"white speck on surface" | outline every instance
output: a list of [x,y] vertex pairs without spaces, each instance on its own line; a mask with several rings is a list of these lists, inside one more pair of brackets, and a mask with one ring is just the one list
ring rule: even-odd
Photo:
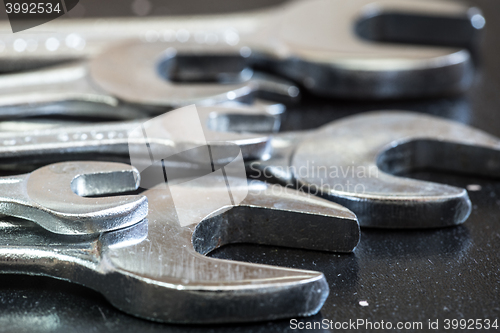
[[361,301],[359,301],[359,305],[365,307],[369,305],[369,303],[367,301],[363,300]]
[[16,140],[14,139],[7,139],[9,140],[4,140],[3,143],[4,145],[9,146],[14,145],[16,144]]
[[224,32],[224,38],[227,44],[232,45],[234,45],[233,46],[238,44],[240,39],[238,34],[235,30],[231,29],[229,29]]
[[75,50],[80,50],[84,49],[86,43],[84,39],[80,36],[78,34],[72,33],[65,38],[65,43],[68,48],[77,49]]
[[190,32],[184,29],[181,29],[176,32],[176,38],[179,42],[184,43],[188,41],[190,37]]
[[67,141],[69,140],[69,136],[66,133],[62,133],[58,135],[58,139],[62,141]]
[[19,38],[20,39],[16,39],[13,44],[13,47],[16,52],[21,52],[25,51],[25,50],[27,46],[27,42],[23,39]]
[[474,14],[470,19],[471,22],[474,28],[478,29],[482,29],[485,25],[485,20],[483,16],[479,14]]
[[46,40],[45,45],[46,49],[50,51],[56,51],[59,47],[60,43],[59,40],[54,37],[51,37]]
[[481,185],[475,184],[468,184],[470,185],[466,185],[468,186],[466,187],[468,191],[480,191],[482,189]]
[[293,86],[288,88],[288,93],[290,97],[297,97],[299,94],[299,89],[297,87]]
[[158,40],[160,36],[159,32],[154,30],[148,30],[145,34],[145,40],[148,42],[154,42],[158,41]]
[[245,46],[240,49],[240,55],[245,58],[246,58],[250,56],[252,52],[250,48]]
[[165,30],[163,33],[163,40],[167,42],[171,42],[175,40],[175,31],[170,29],[171,30]]

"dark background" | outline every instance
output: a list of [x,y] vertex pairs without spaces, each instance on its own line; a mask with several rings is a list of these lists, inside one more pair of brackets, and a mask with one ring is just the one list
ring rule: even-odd
[[[470,184],[481,184],[482,190],[469,192],[473,205],[472,215],[463,226],[424,231],[362,230],[360,243],[352,255],[338,254],[252,245],[231,245],[220,249],[209,255],[215,257],[320,271],[324,272],[330,287],[330,295],[320,313],[301,321],[319,321],[325,318],[337,321],[355,320],[359,318],[375,321],[417,321],[440,320],[441,328],[444,319],[500,319],[500,180],[421,171],[410,173],[412,177],[464,187]],[[136,318],[114,308],[98,293],[84,287],[44,277],[4,275],[0,277],[0,331],[17,332],[83,332],[102,331],[137,332],[280,332],[291,331],[288,320],[251,324],[202,327],[160,324]],[[305,95],[301,103],[290,107],[282,130],[313,128],[338,118],[355,113],[380,109],[395,109],[410,110],[437,115],[459,121],[481,129],[500,137],[500,21],[500,2],[491,0],[473,1],[483,10],[488,22],[479,54],[480,63],[472,89],[461,97],[420,100],[380,102],[328,100]],[[164,1],[154,0],[148,12],[140,12],[141,15],[170,15],[235,11],[255,8],[272,3],[264,0],[254,1],[208,1],[204,0]],[[75,17],[135,15],[133,1],[117,0],[83,0],[70,14]],[[365,300],[370,304],[365,307],[359,305],[360,300]]]

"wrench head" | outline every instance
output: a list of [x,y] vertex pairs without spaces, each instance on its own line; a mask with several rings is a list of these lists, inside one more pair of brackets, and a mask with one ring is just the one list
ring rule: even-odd
[[[371,0],[344,1],[340,0],[314,0],[301,2],[292,2],[275,14],[248,43],[254,45],[254,51],[263,58],[270,69],[303,84],[308,89],[320,95],[354,98],[391,98],[428,96],[463,92],[470,86],[472,73],[471,54],[464,48],[473,44],[478,31],[483,28],[485,21],[479,10],[459,3],[446,1],[390,0],[375,1]],[[410,45],[397,45],[401,42],[420,44],[430,44],[434,46]],[[357,32],[367,37],[392,44],[363,39]]]
[[470,214],[471,204],[466,190],[446,185],[400,177],[394,174],[413,169],[426,168],[478,175],[498,177],[500,173],[500,140],[481,131],[462,124],[432,116],[408,112],[379,111],[348,117],[326,125],[296,147],[290,166],[296,180],[303,186],[320,191],[323,196],[345,206],[355,212],[359,219],[361,226],[383,228],[426,228],[450,226],[463,223]]
[[[278,193],[262,182],[253,182],[247,185],[247,180],[213,176],[200,181],[150,189],[144,193],[149,199],[148,236],[140,243],[125,247],[107,247],[103,237],[103,257],[112,269],[105,277],[109,283],[103,283],[108,287],[99,289],[117,307],[129,313],[157,321],[184,323],[214,323],[255,321],[317,314],[328,294],[328,288],[323,273],[209,258],[203,255],[224,244],[241,242],[265,244],[331,251],[350,252],[357,245],[359,238],[359,228],[354,214],[345,208],[325,200],[282,188],[282,193]],[[226,181],[230,184],[232,193],[237,193],[240,187],[248,187],[248,196],[235,206],[227,200],[228,190]],[[179,221],[175,211],[189,215],[190,221]],[[181,199],[181,207],[174,205],[173,195]]]
[[26,178],[26,192],[29,198],[31,209],[16,214],[15,216],[33,220],[52,232],[60,234],[91,234],[104,232],[130,226],[142,220],[146,217],[148,209],[147,197],[140,195],[131,195],[107,197],[88,198],[84,196],[104,195],[136,190],[140,181],[139,173],[135,168],[121,163],[97,162],[65,162],[54,164],[37,169]]
[[[270,94],[279,98],[291,100],[298,96],[298,88],[293,84],[285,80],[266,75],[255,75],[253,71],[246,67],[244,58],[239,55],[238,49],[219,46],[213,50],[207,50],[198,46],[175,45],[169,42],[157,42],[153,43],[139,42],[131,42],[110,48],[90,61],[89,68],[91,79],[96,86],[114,96],[128,103],[152,109],[160,107],[164,111],[164,107],[177,108],[191,104],[202,105],[213,105],[245,98],[252,99],[257,93]],[[228,63],[236,63],[237,69],[234,75],[227,75],[226,79],[216,77]],[[177,74],[191,69],[196,74]],[[218,61],[210,61],[211,57]]]

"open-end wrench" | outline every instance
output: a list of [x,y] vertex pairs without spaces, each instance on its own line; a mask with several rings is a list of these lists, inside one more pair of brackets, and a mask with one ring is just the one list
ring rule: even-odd
[[[470,213],[471,206],[466,190],[449,186],[393,176],[387,174],[417,167],[430,167],[495,176],[498,139],[480,131],[454,122],[427,115],[405,112],[381,112],[352,116],[326,125],[318,130],[276,134],[272,136],[260,135],[254,137],[259,142],[266,142],[267,146],[256,144],[251,140],[252,134],[246,133],[239,143],[230,131],[223,133],[222,139],[236,144],[251,143],[248,147],[242,146],[243,157],[249,162],[249,172],[257,172],[258,176],[277,179],[286,184],[291,184],[328,198],[346,206],[358,214],[361,226],[393,228],[422,228],[448,226],[462,223]],[[7,163],[14,163],[17,158],[35,155],[38,151],[46,153],[58,146],[51,135],[49,142],[39,145],[21,143],[21,148],[11,148],[5,145],[0,146],[0,158]],[[484,169],[479,170],[466,162],[484,160]],[[70,142],[66,152],[83,152],[74,142]],[[90,142],[88,148],[95,153],[100,151],[94,145],[100,143]],[[252,131],[244,123],[237,127],[241,130]],[[257,127],[258,119],[247,124]],[[28,134],[20,132],[18,139]],[[55,133],[53,129],[48,129],[46,133]],[[103,151],[109,142],[104,142]],[[259,146],[266,149],[252,149]]]
[[417,168],[428,168],[487,176],[498,177],[500,162],[500,140],[481,131],[462,124],[436,117],[412,112],[382,111],[352,116],[333,122],[313,131],[275,134],[272,143],[274,150],[266,161],[256,161],[249,163],[249,168],[257,177],[270,178],[288,184],[292,184],[310,193],[314,193],[343,205],[355,212],[362,227],[393,228],[427,228],[449,226],[463,223],[471,212],[471,203],[465,189],[397,176],[401,172]]
[[[64,160],[100,159],[130,162],[129,151],[143,151],[145,142],[149,144],[151,149],[162,152],[166,157],[177,152],[177,147],[181,146],[185,149],[206,145],[206,142],[197,141],[187,132],[175,136],[168,131],[173,127],[179,127],[184,124],[171,124],[170,112],[152,124],[152,128],[144,128],[149,134],[148,141],[141,137],[129,139],[129,133],[138,128],[142,128],[148,119],[132,121],[52,127],[33,130],[13,132],[0,132],[0,145],[1,167],[9,167],[9,165],[24,165],[28,160],[35,165],[56,162],[61,160],[60,156],[64,154]],[[267,105],[260,105],[248,106],[236,104],[223,105],[197,108],[199,118],[204,134],[214,147],[219,145],[224,146],[227,142],[238,145],[241,149],[242,157],[248,160],[259,158],[268,153],[270,137],[268,133],[276,131],[280,123],[279,114],[275,114],[279,106]],[[261,136],[246,132],[263,132]]]
[[[269,9],[241,14],[201,17],[173,17],[110,19],[56,20],[44,25],[22,32],[5,36],[0,60],[4,68],[26,67],[31,62],[50,63],[96,56],[114,42],[129,39],[140,39],[150,42],[164,41],[164,48],[191,48],[187,56],[220,55],[246,56],[250,64],[267,68],[299,82],[315,93],[330,96],[380,98],[431,95],[463,91],[470,83],[471,66],[470,55],[463,47],[471,44],[476,31],[483,28],[485,21],[479,10],[458,3],[445,1],[391,0],[357,0],[347,1],[312,0],[308,1],[292,1]],[[387,44],[362,39],[360,35],[370,39],[398,42],[430,43],[437,46],[427,46]],[[6,23],[0,29],[10,32],[10,26]]]
[[0,214],[18,217],[36,222],[44,228],[54,233],[71,235],[80,234],[94,234],[130,226],[142,220],[146,217],[148,209],[147,199],[141,195],[133,195],[93,198],[85,198],[85,196],[103,195],[136,190],[140,182],[139,172],[133,167],[116,163],[92,162],[64,162],[40,168],[28,174],[4,177],[0,177],[0,184],[2,191],[0,198]]
[[293,101],[299,94],[299,89],[293,84],[285,80],[239,67],[237,74],[228,81],[221,82],[214,80],[187,84],[172,81],[159,69],[167,57],[164,46],[137,42],[123,45],[112,49],[89,62],[81,61],[38,70],[0,76],[0,118],[9,119],[30,116],[58,115],[114,119],[135,119],[157,114],[161,114],[170,109],[196,103],[198,105],[213,105],[233,101],[253,102],[258,97]]
[[[100,292],[115,306],[131,314],[158,321],[182,323],[210,323],[243,322],[311,315],[317,313],[328,295],[328,288],[323,273],[208,258],[203,255],[224,244],[240,242],[277,245],[318,250],[349,252],[358,244],[359,227],[353,213],[337,204],[292,190],[275,191],[257,180],[248,184],[246,179],[230,179],[233,186],[248,186],[248,196],[238,205],[223,204],[227,196],[226,179],[215,176],[206,178],[195,186],[188,183],[171,185],[170,190],[162,185],[142,193],[148,198],[149,210],[147,220],[127,228],[105,233],[98,236],[63,236],[50,233],[26,221],[5,219],[0,224],[0,272],[50,276],[82,284]],[[170,192],[183,196],[182,201],[189,209],[190,221],[179,224]],[[201,196],[221,203],[219,209],[214,209],[192,199]]]

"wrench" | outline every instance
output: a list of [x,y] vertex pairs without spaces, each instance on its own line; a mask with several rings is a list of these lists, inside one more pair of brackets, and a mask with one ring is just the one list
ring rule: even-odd
[[[476,33],[484,27],[486,21],[478,9],[453,2],[406,0],[360,0],[346,1],[313,0],[309,1],[292,1],[269,9],[241,14],[201,17],[177,17],[109,19],[56,20],[33,29],[4,37],[4,48],[0,55],[0,62],[4,69],[24,68],[95,56],[115,42],[130,39],[140,39],[150,42],[164,41],[174,48],[191,49],[186,56],[225,55],[245,56],[251,65],[267,68],[288,78],[296,80],[315,93],[328,96],[378,98],[409,97],[461,92],[467,89],[471,80],[471,54],[463,48],[472,44]],[[436,46],[403,45],[378,43],[373,41],[428,43]],[[10,31],[9,23],[4,23],[3,30]]]
[[270,179],[286,184],[293,184],[300,189],[323,197],[338,203],[352,210],[357,216],[362,227],[389,228],[431,228],[455,225],[465,222],[471,211],[471,204],[466,189],[396,176],[399,173],[417,168],[429,168],[494,177],[498,177],[500,143],[499,139],[481,131],[462,124],[432,116],[404,111],[380,111],[351,116],[333,122],[313,131],[278,133],[272,140],[273,151],[268,160],[248,162],[248,167],[255,177]]
[[43,167],[29,174],[18,175],[0,178],[0,184],[2,191],[0,198],[0,213],[33,221],[53,233],[70,235],[99,233],[130,226],[146,218],[148,207],[147,199],[140,195],[133,195],[97,198],[83,198],[87,196],[99,195],[136,190],[140,180],[138,171],[134,168],[126,165],[115,163],[89,162],[82,163],[66,162]]
[[[242,146],[243,157],[247,160],[249,172],[258,173],[254,176],[275,180],[284,184],[292,184],[303,190],[320,195],[343,205],[356,213],[362,227],[401,228],[425,228],[449,226],[463,223],[470,213],[471,204],[465,189],[393,176],[389,174],[419,167],[429,167],[494,176],[495,174],[498,139],[478,130],[450,121],[430,116],[408,112],[380,112],[357,115],[333,122],[313,131],[279,133],[272,136],[258,135],[253,138],[258,141],[266,142],[265,149],[258,149]],[[7,162],[14,162],[13,157],[31,156],[36,152],[49,152],[43,145],[28,145],[24,148],[10,149],[4,145],[0,150],[0,157]],[[253,136],[249,133],[244,134],[245,140],[238,142],[231,132],[223,132],[223,140],[241,145]],[[484,170],[474,169],[467,161],[486,161]],[[249,123],[256,127],[259,120]],[[50,140],[47,147],[54,147]],[[99,150],[92,146],[94,142],[89,149]],[[29,135],[25,133],[18,137]]]
[[189,223],[181,225],[176,216],[173,201],[168,189],[161,186],[143,192],[149,203],[148,219],[130,227],[98,235],[62,236],[48,232],[27,221],[4,218],[0,226],[3,230],[0,240],[0,272],[50,276],[82,284],[100,292],[115,306],[131,314],[156,321],[201,324],[257,321],[317,314],[328,294],[328,288],[323,273],[209,258],[203,255],[225,244],[239,242],[264,244],[330,251],[350,252],[358,244],[359,226],[353,213],[337,204],[292,190],[284,190],[277,194],[265,183],[255,181],[248,184],[246,179],[230,179],[234,186],[248,186],[248,196],[238,205],[221,204],[218,209],[209,208],[201,202],[193,202],[192,197],[202,195],[223,203],[227,192],[225,179],[219,176],[207,177],[195,186],[186,182],[170,186],[170,192],[181,193],[186,204],[192,204]]
[[[140,43],[131,43],[115,48],[88,62],[82,61],[38,70],[0,76],[0,118],[8,119],[31,116],[57,115],[117,119],[134,119],[143,118],[149,115],[158,115],[170,109],[192,104],[209,106],[230,101],[252,102],[256,97],[293,100],[299,96],[299,89],[289,82],[264,74],[255,73],[249,69],[241,68],[238,77],[229,83],[204,82],[195,84],[183,84],[163,78],[158,67],[161,59],[165,58],[165,51],[161,45]],[[111,71],[105,68],[112,66]]]
[[[464,222],[470,213],[471,205],[466,190],[458,188],[393,176],[389,174],[417,167],[443,168],[454,171],[494,175],[497,139],[482,132],[460,124],[430,116],[405,112],[380,112],[354,116],[330,123],[319,129],[307,132],[278,133],[270,137],[262,134],[253,138],[266,145],[255,144],[250,133],[243,134],[245,139],[238,141],[230,132],[218,133],[213,135],[223,134],[223,139],[242,146],[243,157],[248,161],[249,172],[256,172],[265,178],[272,178],[284,184],[295,184],[300,188],[324,196],[353,210],[358,216],[361,226],[391,228],[424,228],[454,225]],[[50,135],[47,144],[22,145],[14,149],[4,145],[0,150],[0,157],[7,162],[14,162],[16,158],[50,152],[50,148],[58,147],[53,143],[54,135]],[[463,161],[470,160],[475,161],[483,159],[488,167],[483,170],[476,170]],[[88,149],[95,152],[103,150],[109,142],[98,143],[90,141]],[[69,141],[66,148],[70,151],[81,151],[78,143]],[[68,129],[48,129],[46,133],[63,132]],[[247,122],[258,127],[259,120]],[[18,138],[30,135],[22,132]],[[253,142],[246,148],[243,142]]]
[[[51,163],[60,161],[60,156],[64,154],[66,160],[71,159],[77,160],[103,158],[130,163],[129,155],[130,149],[141,153],[146,142],[156,151],[160,151],[162,156],[169,156],[178,152],[181,145],[184,150],[205,145],[207,143],[187,137],[185,132],[175,136],[168,130],[172,127],[169,116],[171,112],[164,115],[149,128],[145,129],[149,134],[148,140],[139,137],[130,139],[129,133],[143,126],[148,119],[129,121],[121,121],[109,123],[85,124],[62,127],[51,127],[25,131],[9,132],[0,132],[0,154],[2,158],[2,168],[8,167],[13,164],[19,165],[19,159],[31,161],[34,165]],[[279,114],[281,110],[279,105],[260,105],[248,106],[234,103],[224,105],[204,107],[197,107],[198,114],[205,136],[215,148],[219,146],[225,147],[227,142],[238,145],[241,149],[243,158],[251,160],[259,158],[267,153],[270,147],[269,142],[270,138],[268,133],[276,131],[280,126]],[[247,131],[264,133],[259,136]]]

